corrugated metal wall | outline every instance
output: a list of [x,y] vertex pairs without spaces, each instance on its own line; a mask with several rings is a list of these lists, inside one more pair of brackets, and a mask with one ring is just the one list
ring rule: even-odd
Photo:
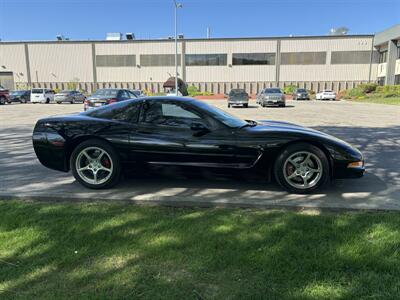
[[[341,89],[362,82],[368,82],[371,72],[371,79],[375,81],[378,73],[378,65],[360,64],[330,64],[332,51],[370,51],[372,47],[372,37],[360,36],[362,37],[324,38],[290,38],[278,40],[273,39],[213,40],[191,40],[179,41],[179,54],[203,54],[222,53],[227,54],[227,65],[221,66],[189,66],[179,67],[180,74],[185,74],[185,78],[188,83],[198,86],[200,90],[206,90],[216,93],[223,93],[234,87],[244,87],[250,92],[255,93],[263,86],[274,86],[278,80],[280,86],[295,84],[316,90],[322,87]],[[162,82],[175,72],[175,67],[149,67],[141,66],[140,59],[140,54],[174,54],[175,48],[173,41],[155,41],[109,42],[52,42],[28,43],[29,63],[25,59],[24,43],[0,43],[0,68],[5,65],[4,71],[14,71],[14,81],[18,83],[27,83],[27,65],[30,66],[31,80],[36,85],[40,84],[58,88],[77,78],[83,88],[89,91],[97,87],[115,87],[145,88],[156,92],[160,91]],[[278,73],[275,65],[232,65],[232,53],[275,53],[280,43],[280,53],[291,52],[327,52],[326,65],[280,65]],[[95,67],[95,55],[136,55],[136,66],[130,67]],[[279,56],[275,59],[279,64]]]

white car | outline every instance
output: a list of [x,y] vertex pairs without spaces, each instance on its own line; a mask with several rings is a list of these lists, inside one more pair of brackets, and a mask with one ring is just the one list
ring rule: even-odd
[[331,90],[324,90],[316,94],[316,100],[336,100],[336,93]]
[[47,103],[54,102],[54,98],[55,92],[52,90],[50,89],[36,88],[31,90],[31,94],[30,99],[31,99],[31,103]]

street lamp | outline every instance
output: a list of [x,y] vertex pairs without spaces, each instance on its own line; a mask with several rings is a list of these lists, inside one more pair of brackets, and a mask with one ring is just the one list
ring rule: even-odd
[[180,3],[177,3],[176,0],[174,0],[175,10],[175,92],[177,97],[178,95],[178,52],[177,33],[177,12],[178,8],[182,8],[184,6]]

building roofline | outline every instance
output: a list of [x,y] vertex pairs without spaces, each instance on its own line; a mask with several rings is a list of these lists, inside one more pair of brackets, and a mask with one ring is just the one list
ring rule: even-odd
[[[266,37],[236,37],[214,38],[189,38],[179,39],[179,41],[241,41],[274,40],[296,40],[319,39],[337,39],[360,38],[372,38],[375,36],[372,34],[355,34],[353,35],[327,35],[305,36],[288,36]],[[99,43],[135,43],[158,42],[174,42],[174,39],[136,39],[134,40],[121,40],[117,41],[105,40],[64,40],[60,41],[54,40],[47,40],[39,41],[41,40],[13,41],[0,41],[0,44],[67,44],[80,43],[84,44]]]

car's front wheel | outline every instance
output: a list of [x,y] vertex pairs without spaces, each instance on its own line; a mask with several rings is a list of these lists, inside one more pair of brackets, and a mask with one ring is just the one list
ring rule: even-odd
[[121,171],[119,156],[113,147],[105,141],[95,139],[91,139],[80,144],[73,151],[70,162],[72,172],[76,180],[88,188],[97,189],[109,188],[115,185],[119,179]]
[[310,193],[314,191],[325,184],[329,177],[329,162],[324,152],[319,148],[313,145],[304,143],[290,145],[281,152],[276,161],[274,170],[276,179],[280,185],[290,192],[303,194]]

